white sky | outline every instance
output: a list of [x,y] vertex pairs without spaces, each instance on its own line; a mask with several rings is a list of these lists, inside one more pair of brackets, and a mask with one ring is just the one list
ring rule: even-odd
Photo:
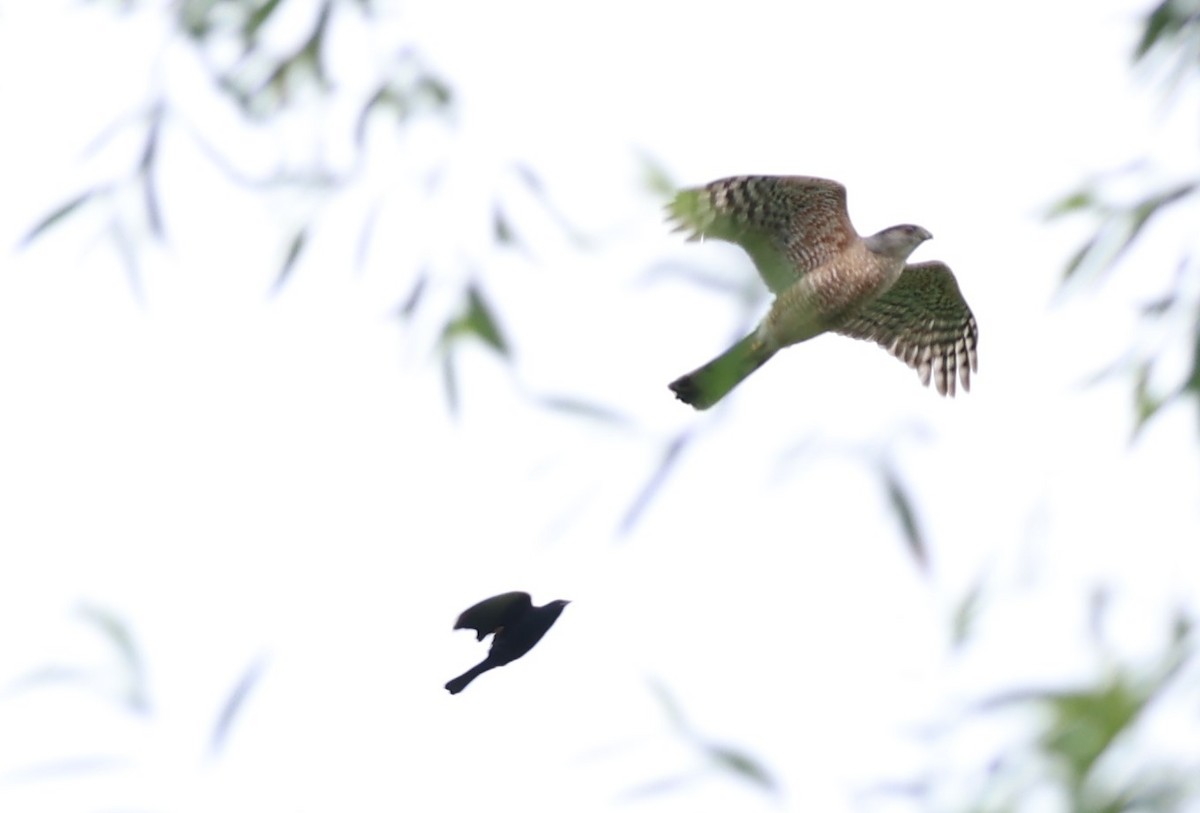
[[[1010,2],[1003,9],[953,2],[698,5],[614,3],[592,9],[527,2],[416,4],[372,30],[340,30],[331,45],[350,87],[406,31],[459,92],[459,127],[420,126],[398,146],[385,126],[371,175],[326,210],[315,246],[278,299],[264,297],[283,252],[277,233],[313,206],[299,196],[247,202],[177,131],[165,143],[161,181],[169,243],[141,248],[144,304],[133,297],[99,211],[83,214],[26,251],[14,247],[41,214],[137,153],[134,141],[87,158],[86,148],[113,119],[168,86],[187,120],[255,165],[308,152],[302,118],[285,144],[265,133],[236,137],[185,48],[164,48],[153,14],[126,19],[73,2],[0,4],[0,182],[0,382],[0,687],[46,664],[106,665],[112,653],[72,612],[86,602],[127,619],[146,665],[152,713],[132,718],[89,690],[50,687],[0,698],[0,810],[459,810],[768,809],[778,802],[720,776],[624,805],[626,791],[697,770],[699,757],[674,736],[646,681],[661,680],[702,735],[747,750],[780,780],[783,808],[849,811],[869,785],[972,759],[971,738],[929,750],[912,734],[991,690],[1092,674],[1083,634],[1088,590],[1116,586],[1114,628],[1124,652],[1143,657],[1159,651],[1168,608],[1200,587],[1194,410],[1170,410],[1131,448],[1128,382],[1080,386],[1130,345],[1137,308],[1170,279],[1188,224],[1166,223],[1108,288],[1052,305],[1062,268],[1086,226],[1042,222],[1046,205],[1090,175],[1152,152],[1162,172],[1194,171],[1196,127],[1129,75],[1128,58],[1142,2]],[[721,409],[700,416],[674,402],[664,384],[722,349],[744,320],[725,298],[649,272],[664,263],[748,278],[749,261],[729,246],[682,244],[639,183],[639,150],[691,185],[733,173],[815,174],[843,181],[860,231],[916,221],[936,235],[916,255],[953,266],[980,324],[980,369],[971,395],[942,401],[878,348],[826,337],[779,354]],[[486,595],[514,588],[575,601],[533,654],[450,698],[440,686],[485,654],[469,634],[449,631],[457,612]],[[516,351],[516,380],[485,350],[463,354],[461,419],[448,419],[430,341],[438,314],[471,264],[496,302]],[[865,455],[884,450],[912,488],[931,547],[932,576],[917,572]],[[598,241],[580,253],[523,202],[504,166],[518,158],[538,169],[564,212]],[[631,533],[616,530],[672,434],[691,426],[705,428]],[[268,664],[219,756],[207,757],[208,734],[230,689],[260,652]],[[964,658],[947,655],[948,616],[977,580],[990,587],[981,632]],[[498,191],[513,199],[536,261],[488,249],[491,202]],[[607,427],[538,410],[528,394],[591,398],[634,417],[631,427]],[[425,257],[439,270],[426,315],[408,330],[389,318]],[[119,758],[115,769],[30,779],[36,767],[100,755]],[[366,268],[354,267],[358,222],[386,194]],[[445,191],[429,202],[412,182],[439,155],[451,163]],[[321,145],[331,163],[346,162],[345,139]]]

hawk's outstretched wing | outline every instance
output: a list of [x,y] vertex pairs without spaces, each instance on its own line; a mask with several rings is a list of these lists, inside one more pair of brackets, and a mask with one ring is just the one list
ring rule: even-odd
[[740,245],[748,252],[769,289],[776,295],[790,287],[800,276],[822,265],[842,252],[859,237],[851,224],[846,207],[846,190],[839,182],[810,177],[738,176],[715,181],[704,186],[681,190],[667,207],[668,219],[676,224],[675,231],[689,232],[688,240],[719,239]]
[[907,266],[891,288],[833,329],[839,334],[875,342],[918,371],[922,383],[928,386],[932,380],[940,394],[954,396],[957,376],[965,391],[969,391],[970,373],[977,370],[977,324],[950,269],[942,262],[927,262]]

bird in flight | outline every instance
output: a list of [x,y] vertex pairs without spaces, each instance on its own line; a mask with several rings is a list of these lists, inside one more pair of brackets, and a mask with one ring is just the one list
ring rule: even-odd
[[537,644],[555,622],[569,601],[556,599],[543,606],[533,607],[530,594],[523,592],[508,592],[483,600],[464,611],[455,623],[454,629],[471,629],[476,631],[477,640],[481,641],[489,634],[493,635],[489,653],[483,661],[445,684],[445,688],[452,694],[458,694],[472,681],[484,672],[507,664],[525,655]]
[[745,249],[776,299],[755,330],[713,360],[668,385],[679,399],[699,410],[708,409],[783,348],[830,331],[853,338],[874,341],[917,371],[924,386],[933,382],[940,394],[954,396],[957,381],[969,392],[970,373],[977,370],[977,325],[950,269],[943,262],[906,263],[910,254],[932,234],[916,225],[897,225],[861,238],[849,220],[844,186],[834,181],[812,177],[740,176],[715,181],[704,186],[681,190],[667,207],[668,219],[692,241],[710,238],[731,242]]

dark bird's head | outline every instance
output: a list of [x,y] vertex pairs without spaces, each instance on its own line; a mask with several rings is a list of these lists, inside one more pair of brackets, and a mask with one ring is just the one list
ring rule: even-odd
[[531,637],[529,643],[530,647],[556,622],[563,610],[570,602],[566,600],[553,600],[542,606],[532,608],[519,625],[505,633],[506,637],[510,635],[521,638],[527,635]]
[[571,603],[569,600],[554,600],[541,607],[535,608],[538,613],[540,614],[552,624],[558,617],[566,606]]
[[891,227],[865,239],[868,249],[874,253],[883,255],[900,260],[906,260],[911,253],[923,242],[932,238],[932,234],[922,227],[910,224],[904,224]]

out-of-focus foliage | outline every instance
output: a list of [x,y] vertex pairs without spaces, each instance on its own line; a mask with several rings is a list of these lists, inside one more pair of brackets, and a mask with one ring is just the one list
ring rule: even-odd
[[[421,122],[453,123],[456,99],[448,81],[432,68],[412,41],[388,42],[392,54],[365,83],[346,79],[331,53],[328,32],[351,23],[368,31],[381,15],[395,15],[395,10],[372,0],[325,0],[311,3],[275,0],[184,0],[161,8],[132,0],[119,5],[125,13],[166,15],[169,40],[162,46],[195,62],[210,81],[213,95],[231,107],[235,115],[222,118],[221,127],[240,127],[247,139],[206,132],[207,123],[188,116],[187,90],[176,90],[169,81],[148,81],[143,110],[118,116],[93,149],[133,134],[143,146],[127,170],[84,189],[36,220],[23,239],[25,246],[44,237],[85,210],[100,209],[107,215],[109,235],[124,256],[134,290],[140,292],[139,252],[144,238],[165,243],[174,213],[165,210],[159,187],[161,146],[171,139],[191,139],[213,166],[249,195],[263,197],[291,191],[309,203],[299,222],[281,222],[279,233],[262,235],[277,245],[280,259],[272,291],[279,292],[303,266],[326,211],[344,197],[358,191],[372,164],[373,150],[401,149],[404,132]],[[413,276],[412,292],[397,311],[409,323],[432,301],[423,296],[431,279],[458,289],[458,307],[445,297],[437,298],[439,312],[419,315],[442,323],[439,351],[451,410],[459,408],[454,359],[466,337],[473,336],[497,351],[497,358],[510,362],[510,349],[500,330],[501,319],[477,278],[480,258],[467,258],[454,267],[429,264],[395,271]],[[510,169],[518,184],[578,244],[584,240],[552,203],[536,170],[514,157]],[[498,194],[491,207],[494,245],[525,251],[520,225],[506,198]],[[255,151],[239,147],[263,136],[294,139],[298,129],[313,149],[290,150],[273,165],[263,166]],[[433,162],[421,170],[426,194],[435,195],[447,168]],[[358,255],[361,263],[377,222],[373,214],[362,221]],[[350,145],[351,160],[330,159],[326,144]],[[117,202],[129,198],[131,191],[142,202],[140,220]],[[376,123],[394,128],[389,138],[367,138]],[[346,116],[334,101],[357,98],[356,112]],[[296,126],[299,115],[309,124]]]
[[697,755],[697,767],[678,775],[659,778],[629,790],[622,796],[625,801],[640,800],[663,793],[672,792],[715,775],[725,775],[748,784],[758,791],[774,798],[779,794],[778,782],[772,773],[747,751],[706,737],[699,733],[686,717],[672,693],[658,682],[650,682],[650,689],[659,702],[671,726],[673,735]]
[[110,697],[116,703],[130,712],[145,714],[151,710],[150,696],[146,677],[146,668],[141,651],[131,630],[123,618],[107,609],[87,604],[78,608],[78,616],[101,635],[106,645],[104,649],[112,653],[111,662],[104,667],[89,667],[73,664],[56,664],[39,669],[14,682],[6,693],[45,688],[60,684],[90,687]]
[[[115,707],[120,712],[153,721],[157,712],[151,699],[149,659],[138,643],[130,621],[117,612],[102,606],[87,604],[78,607],[77,617],[99,636],[100,663],[85,663],[86,658],[77,654],[37,669],[0,688],[0,697],[13,700],[37,694],[83,691],[98,699],[99,704]],[[7,771],[0,777],[3,781],[44,779],[127,768],[126,758],[119,753],[92,755],[71,753],[72,743],[64,735],[64,753],[53,762],[43,764],[38,762]],[[217,754],[228,740],[247,699],[265,671],[266,659],[261,657],[250,664],[228,694],[214,723],[209,745],[211,753]],[[70,730],[64,718],[54,722],[66,736]]]
[[[1096,221],[1095,231],[1068,262],[1064,275],[1068,281],[1085,275],[1097,279],[1107,272],[1124,268],[1128,250],[1145,237],[1150,225],[1170,212],[1187,210],[1193,217],[1200,212],[1200,178],[1189,177],[1171,181],[1130,201],[1120,196],[1111,188],[1133,175],[1144,180],[1150,173],[1143,163],[1135,171],[1114,173],[1086,183],[1060,200],[1049,211],[1050,218],[1081,214]],[[1168,325],[1174,340],[1182,344],[1191,361],[1188,374],[1171,385],[1157,384],[1158,348],[1133,354],[1102,375],[1128,371],[1133,376],[1136,426],[1139,430],[1165,405],[1182,398],[1191,398],[1200,412],[1200,269],[1194,246],[1181,246],[1176,276],[1169,290],[1141,310],[1144,322]],[[1162,0],[1146,17],[1133,57],[1135,64],[1148,70],[1165,70],[1168,95],[1184,80],[1195,77],[1200,66],[1200,3],[1195,0]]]
[[[1129,810],[1172,811],[1193,809],[1200,775],[1200,755],[1175,753],[1155,740],[1155,725],[1181,714],[1194,718],[1194,699],[1198,676],[1193,669],[1195,650],[1190,617],[1182,611],[1176,618],[1172,634],[1163,652],[1148,663],[1132,664],[1110,654],[1100,675],[1093,683],[1077,687],[1006,692],[980,704],[979,715],[1033,712],[1030,736],[1007,752],[980,785],[978,807],[985,809],[1023,809],[1035,798],[1049,798],[1061,809],[1091,813],[1116,813]],[[1108,649],[1100,635],[1096,645],[1102,652]]]

